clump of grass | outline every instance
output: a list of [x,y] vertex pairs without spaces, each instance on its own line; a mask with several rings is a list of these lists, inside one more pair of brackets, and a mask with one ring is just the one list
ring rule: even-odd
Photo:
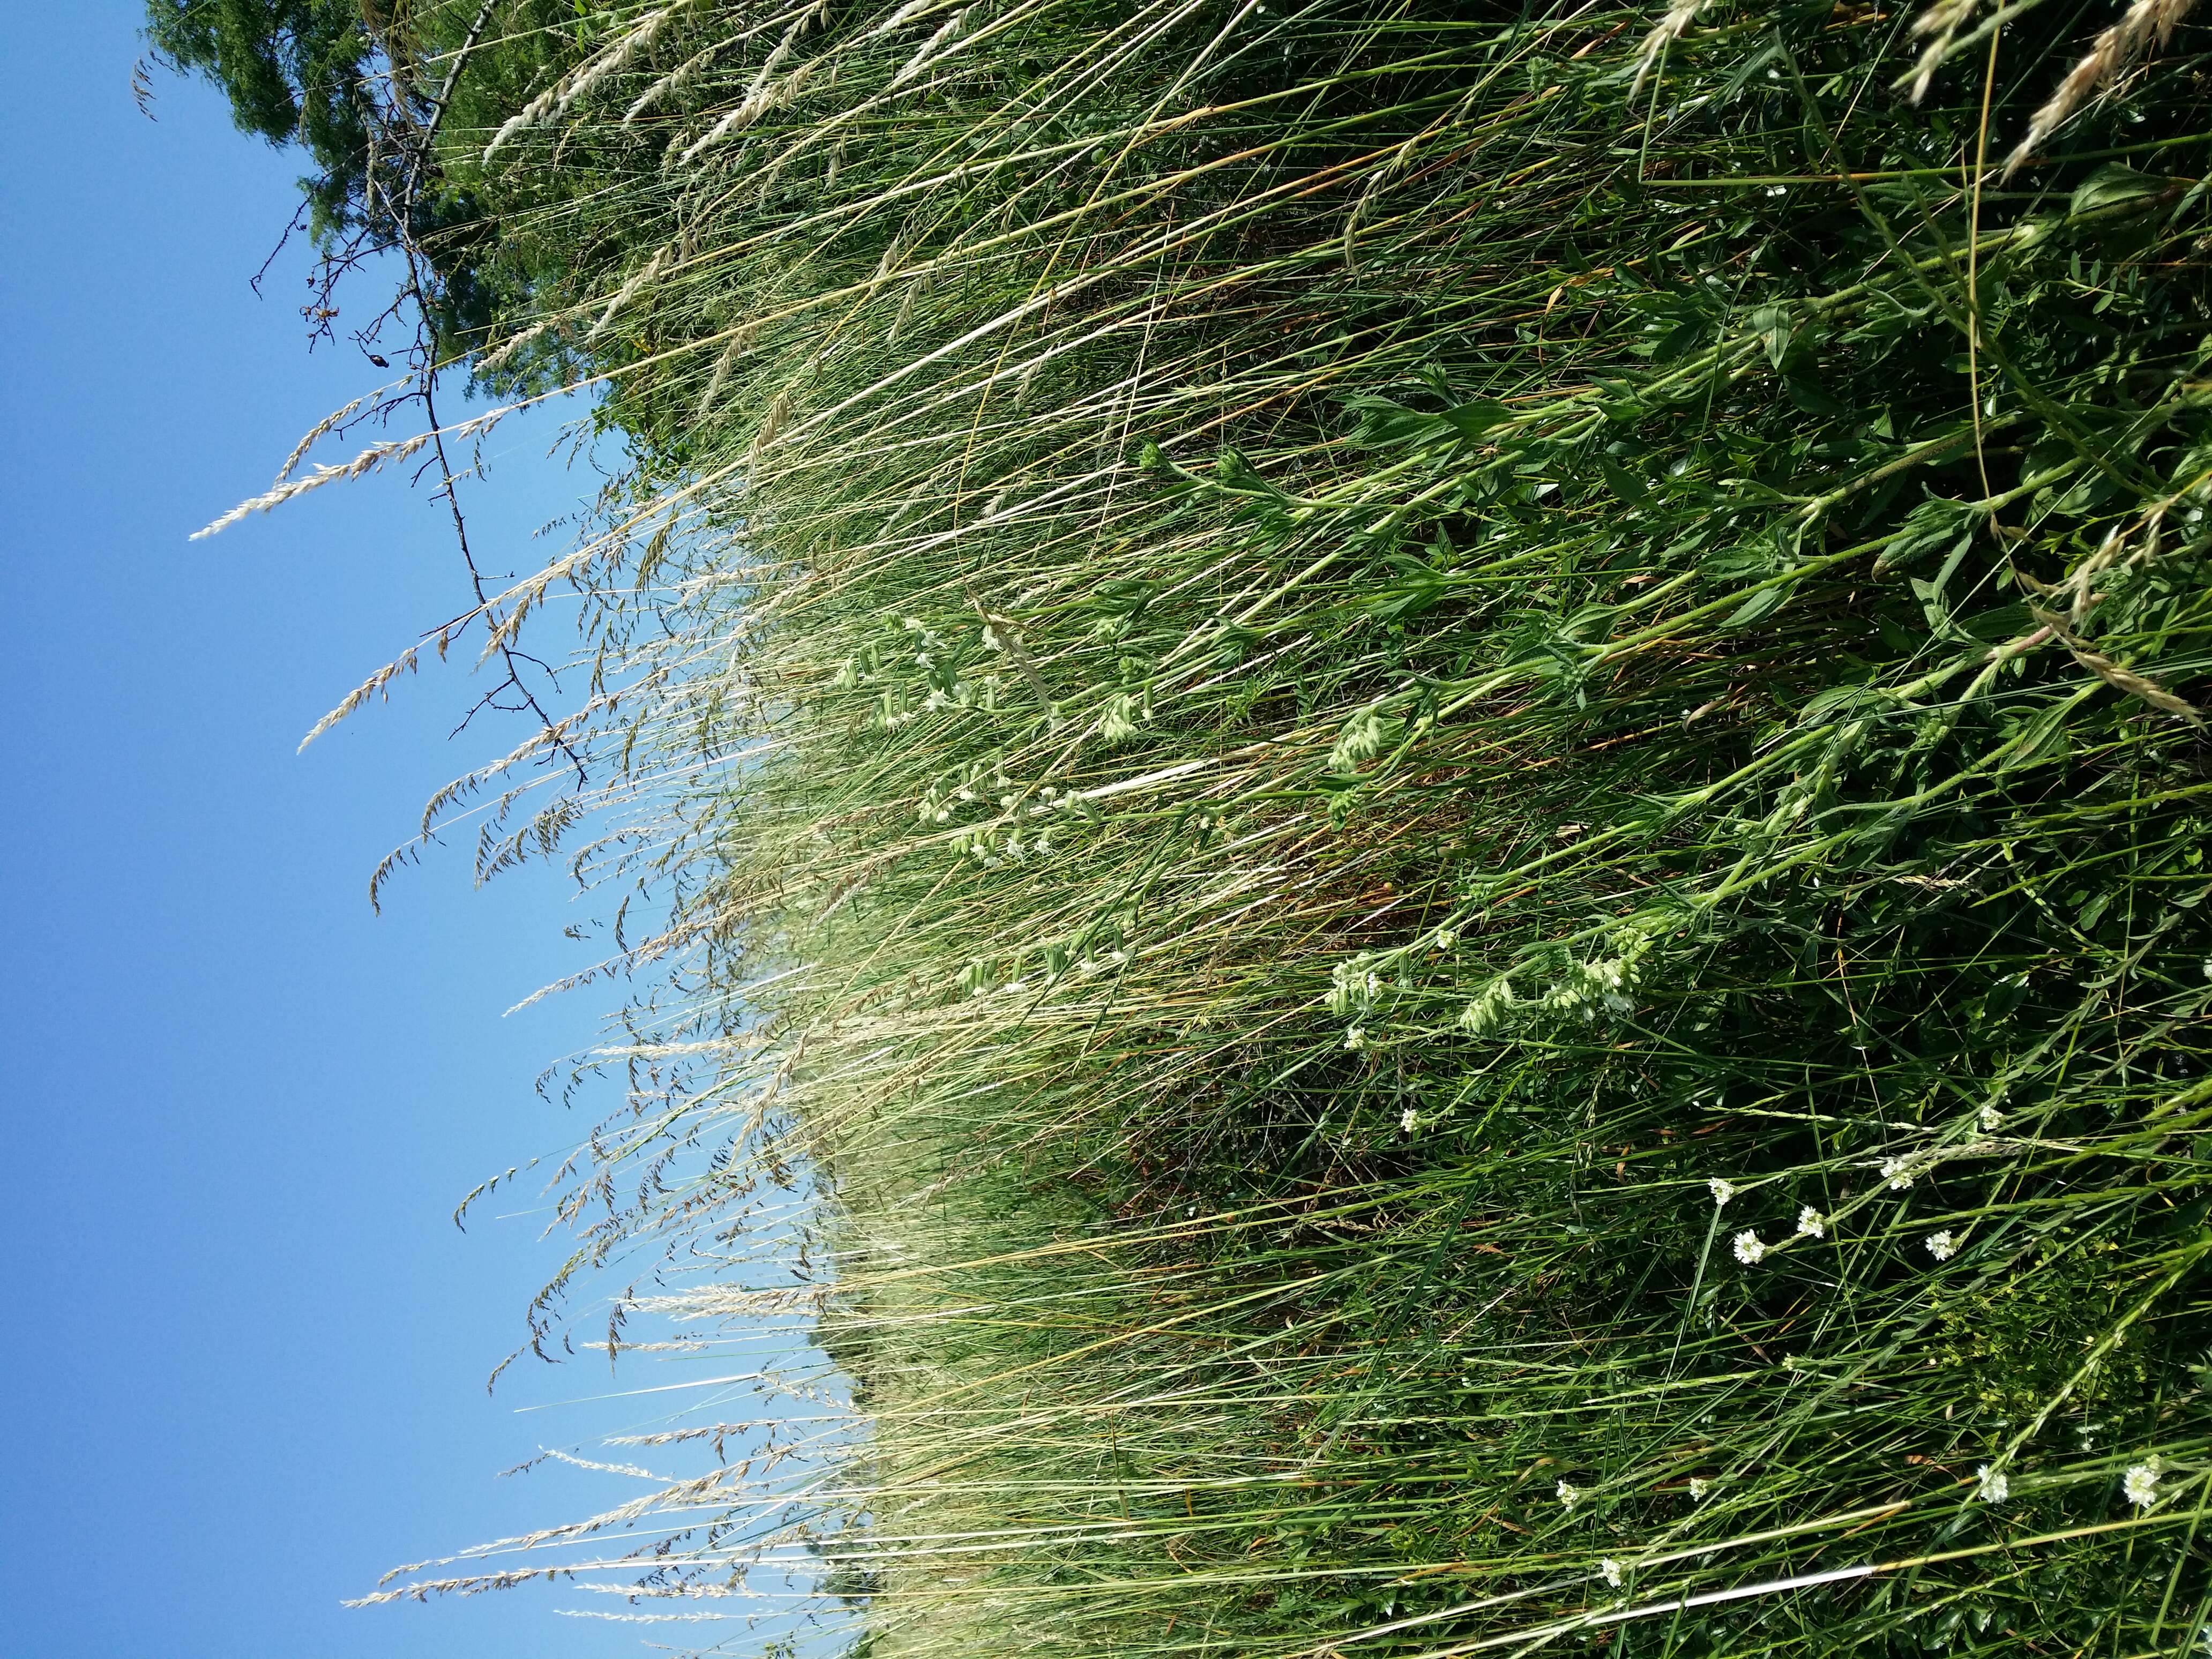
[[[771,1381],[824,1407],[824,1421],[605,1516],[656,1553],[556,1558],[656,1607],[747,1595],[878,1654],[1465,1654],[1567,1640],[1627,1653],[2179,1652],[2207,1626],[2207,1009],[2208,380],[2201,41],[2184,25],[2148,73],[1999,171],[2098,21],[1799,6],[1759,12],[1010,3],[624,8],[537,38],[528,100],[441,133],[536,295],[483,360],[501,385],[587,362],[635,457],[580,549],[500,600],[518,620],[562,580],[586,590],[594,696],[562,732],[618,782],[534,810],[526,744],[481,845],[486,868],[570,841],[586,880],[647,883],[665,920],[612,963],[641,975],[622,1103],[580,1154],[571,1213],[604,1206],[537,1316],[550,1335],[586,1272],[657,1259],[678,1285],[616,1298],[707,1346],[768,1312],[818,1316],[823,1372]],[[787,1278],[737,1294],[725,1255],[748,1228]],[[459,1589],[555,1568],[489,1565]]]

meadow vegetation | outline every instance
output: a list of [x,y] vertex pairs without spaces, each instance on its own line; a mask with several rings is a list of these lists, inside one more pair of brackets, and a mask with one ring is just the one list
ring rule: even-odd
[[585,383],[623,453],[573,545],[435,638],[549,653],[580,594],[583,631],[550,724],[433,803],[425,834],[475,822],[482,868],[557,855],[605,896],[609,958],[635,1000],[578,1100],[597,1125],[559,1176],[575,1252],[532,1311],[536,1346],[704,1351],[759,1321],[811,1319],[822,1364],[759,1380],[770,1431],[705,1414],[622,1456],[702,1457],[605,1515],[395,1583],[395,1596],[574,1572],[611,1606],[664,1638],[892,1656],[1436,1656],[1568,1646],[1625,1655],[2170,1654],[2212,1643],[2212,58],[2185,2],[1514,7],[1409,0],[686,0],[599,6],[419,1],[366,36],[370,112],[417,133],[362,153],[364,202],[412,181],[447,206],[374,220],[438,311],[425,347],[482,395],[443,434],[459,451],[518,403]]

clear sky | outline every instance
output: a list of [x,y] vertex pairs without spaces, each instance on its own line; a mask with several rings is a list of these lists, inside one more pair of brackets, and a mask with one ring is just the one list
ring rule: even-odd
[[[134,0],[15,7],[0,72],[0,124],[12,164],[0,176],[0,489],[4,491],[0,974],[9,1014],[3,1092],[6,1363],[0,1370],[0,1652],[38,1659],[562,1656],[641,1652],[632,1632],[558,1617],[542,1588],[428,1607],[341,1609],[386,1566],[574,1513],[601,1492],[554,1476],[494,1477],[544,1443],[573,1444],[610,1421],[605,1407],[520,1414],[516,1407],[607,1390],[605,1363],[530,1368],[488,1400],[483,1381],[520,1333],[521,1308],[556,1259],[521,1190],[459,1233],[447,1217],[479,1178],[571,1139],[574,1127],[531,1091],[538,1066],[591,1039],[608,994],[590,991],[503,1019],[501,1011],[585,957],[559,931],[574,915],[557,882],[532,873],[472,892],[463,848],[400,879],[378,919],[365,902],[366,878],[439,782],[520,736],[513,727],[445,736],[474,693],[461,673],[425,677],[295,757],[299,738],[351,684],[465,600],[460,572],[434,507],[391,480],[342,487],[198,544],[188,533],[267,483],[299,434],[381,376],[350,350],[307,352],[298,314],[305,261],[281,259],[258,301],[246,284],[291,209],[295,162],[236,134],[211,93],[158,76],[157,123],[133,109]],[[526,530],[565,508],[575,487],[517,437],[474,504],[490,563],[520,564]]]

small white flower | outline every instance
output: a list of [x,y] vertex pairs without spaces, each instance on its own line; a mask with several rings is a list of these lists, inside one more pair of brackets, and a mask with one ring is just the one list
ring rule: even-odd
[[2157,1460],[2154,1458],[2130,1467],[2124,1474],[2123,1492],[2129,1503],[2147,1511],[2159,1502],[2158,1482],[2159,1469]]
[[2009,1492],[2008,1478],[2005,1474],[1983,1464],[1978,1469],[1977,1497],[1982,1501],[1990,1504],[2002,1504],[2007,1500]]
[[1825,1219],[1819,1211],[1809,1204],[1802,1207],[1796,1224],[1797,1235],[1818,1238],[1825,1237]]
[[1439,928],[1435,935],[1435,947],[1440,951],[1449,951],[1454,948],[1456,943],[1457,935],[1454,930],[1448,928]]
[[1621,1588],[1623,1581],[1623,1572],[1620,1564],[1615,1559],[1607,1558],[1601,1560],[1599,1566],[1601,1574],[1610,1587],[1616,1589]]
[[1747,1229],[1736,1234],[1733,1241],[1733,1249],[1735,1258],[1744,1265],[1755,1265],[1762,1259],[1767,1249],[1755,1231]]
[[1880,1166],[1879,1174],[1893,1189],[1904,1190],[1912,1186],[1915,1177],[1908,1158],[1900,1155],[1887,1159]]
[[1418,1120],[1415,1110],[1409,1107],[1403,1111],[1400,1121],[1401,1133],[1411,1135],[1415,1130]]
[[1559,1500],[1565,1508],[1571,1509],[1580,1496],[1579,1491],[1563,1478],[1557,1482],[1555,1491]]
[[1978,1113],[1978,1124],[1984,1133],[1994,1133],[2002,1123],[2002,1113],[1993,1102],[1984,1106]]
[[1949,1260],[1955,1254],[1958,1245],[1954,1236],[1948,1229],[1929,1236],[1924,1242],[1929,1253],[1939,1262]]
[[1692,1477],[1688,1483],[1688,1493],[1693,1502],[1701,1502],[1711,1492],[1714,1483],[1709,1480],[1699,1477]]
[[1365,1035],[1362,1027],[1352,1026],[1346,1030],[1343,1040],[1343,1046],[1346,1050],[1358,1051],[1365,1047]]
[[1710,1179],[1709,1185],[1717,1209],[1724,1207],[1736,1194],[1738,1189],[1730,1182],[1723,1178],[1716,1176]]

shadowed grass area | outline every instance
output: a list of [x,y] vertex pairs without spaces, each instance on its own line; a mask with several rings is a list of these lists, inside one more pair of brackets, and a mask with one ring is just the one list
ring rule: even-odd
[[[2185,10],[1493,8],[1419,3],[738,5],[679,0],[510,30],[538,71],[442,127],[447,174],[489,204],[524,302],[475,359],[480,383],[531,392],[588,372],[632,455],[574,549],[486,610],[501,640],[566,586],[583,592],[592,696],[569,720],[434,806],[485,805],[484,868],[564,847],[586,881],[646,894],[611,963],[640,976],[614,1108],[572,1166],[580,1252],[537,1311],[550,1334],[589,1273],[618,1272],[618,1304],[711,1345],[764,1310],[819,1314],[823,1375],[774,1381],[817,1406],[761,1457],[709,1468],[605,1520],[665,1549],[644,1567],[588,1534],[556,1540],[644,1615],[770,1613],[760,1637],[903,1655],[1450,1655],[1563,1644],[1647,1654],[2179,1653],[2206,1626],[2208,984],[2206,701],[2212,692],[2203,43]],[[556,738],[591,755],[598,794],[559,790]],[[781,1278],[732,1289],[747,1229]]]

